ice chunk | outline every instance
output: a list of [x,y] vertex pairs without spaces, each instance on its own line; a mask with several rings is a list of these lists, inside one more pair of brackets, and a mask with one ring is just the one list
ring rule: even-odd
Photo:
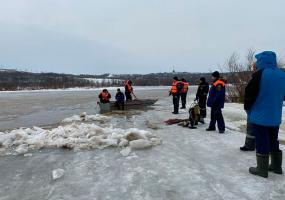
[[131,152],[131,148],[129,147],[126,148],[121,150],[120,152],[123,156],[127,157]]
[[119,147],[124,147],[128,145],[129,143],[129,141],[123,138],[122,137],[119,143]]
[[26,144],[22,144],[16,148],[15,151],[17,154],[25,154],[28,150],[28,145]]
[[68,123],[82,121],[105,121],[110,119],[111,118],[103,115],[98,114],[94,115],[88,115],[86,114],[88,113],[84,112],[79,115],[73,115],[72,117],[66,118],[63,120],[61,121],[64,123]]
[[150,141],[153,146],[158,145],[160,145],[162,142],[162,140],[158,138],[150,138]]
[[140,139],[131,141],[130,142],[129,144],[132,149],[141,149],[150,148],[152,146],[151,142],[145,139]]
[[52,176],[53,180],[56,180],[60,178],[64,175],[65,171],[63,169],[59,168],[52,171]]
[[64,123],[70,123],[76,121],[81,121],[81,119],[79,115],[74,115],[74,116],[67,118],[61,121]]
[[2,149],[2,153],[15,153],[16,155],[20,154],[24,154],[31,150],[38,150],[42,148],[54,148],[77,149],[91,149],[100,148],[100,149],[111,146],[118,147],[125,147],[130,145],[130,141],[136,141],[132,143],[132,148],[137,149],[142,148],[146,148],[150,146],[160,144],[160,140],[156,138],[156,136],[149,131],[141,130],[135,128],[127,129],[113,128],[112,126],[108,127],[101,127],[95,124],[87,123],[73,123],[71,124],[63,125],[50,130],[46,130],[38,127],[28,128],[24,129],[24,128],[17,129],[10,132],[2,133],[0,135],[0,148]]
[[146,140],[147,138],[147,137],[139,132],[130,132],[130,133],[126,135],[126,139],[129,141],[138,140],[138,139],[142,139]]

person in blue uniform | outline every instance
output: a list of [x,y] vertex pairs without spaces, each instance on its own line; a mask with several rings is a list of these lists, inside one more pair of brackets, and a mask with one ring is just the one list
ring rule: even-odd
[[225,124],[224,119],[222,113],[222,108],[224,108],[225,96],[225,80],[223,80],[220,76],[220,72],[216,71],[212,73],[212,79],[213,81],[210,89],[209,94],[207,101],[207,106],[211,108],[211,120],[209,126],[206,130],[207,131],[215,131],[216,129],[216,123],[217,121],[219,132],[220,133],[224,133],[225,131]]

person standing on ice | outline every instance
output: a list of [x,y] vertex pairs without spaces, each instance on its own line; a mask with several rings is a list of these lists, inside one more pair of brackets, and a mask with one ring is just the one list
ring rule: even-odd
[[[250,167],[249,172],[254,175],[260,176],[266,178],[268,177],[268,171],[272,171],[277,174],[282,174],[282,152],[279,148],[278,134],[280,123],[281,125],[283,103],[285,95],[285,73],[277,67],[276,54],[271,51],[265,51],[256,55],[255,54],[256,62],[256,66],[257,70],[262,70],[259,83],[257,78],[255,81],[258,82],[253,84],[259,84],[259,87],[254,87],[252,89],[252,95],[258,95],[251,98],[256,99],[248,111],[248,117],[251,124],[251,128],[256,138],[256,153],[257,167]],[[269,153],[271,157],[271,163],[269,166]],[[259,91],[255,90],[259,88]]]
[[224,108],[225,94],[225,82],[226,81],[221,78],[220,77],[220,72],[216,71],[212,73],[212,78],[213,80],[212,85],[209,92],[209,96],[207,102],[207,106],[212,108],[211,109],[211,118],[209,126],[206,130],[207,131],[215,131],[216,129],[216,123],[217,121],[219,132],[220,133],[224,133],[225,131],[225,124],[224,119],[222,113],[222,108]]
[[100,99],[100,103],[109,103],[110,101],[111,96],[108,91],[107,89],[103,89],[103,91],[99,94],[98,98]]
[[181,80],[183,83],[183,88],[181,92],[181,97],[182,107],[179,109],[185,109],[186,107],[186,101],[189,85],[189,84],[183,77]]
[[126,101],[132,101],[132,95],[130,95],[134,93],[133,92],[132,81],[128,80],[126,80],[125,83],[125,91]]
[[206,107],[207,97],[209,90],[209,83],[207,82],[206,81],[205,77],[201,77],[200,80],[200,82],[196,93],[196,97],[195,100],[197,100],[200,108],[200,122],[203,123],[204,123],[204,118],[206,118]]
[[[252,69],[253,73],[251,79],[247,85],[245,89],[244,104],[244,110],[245,110],[247,114],[248,112],[252,106],[252,105],[255,101],[259,91],[259,87],[262,73],[263,70],[262,69],[258,70],[256,68],[256,63],[254,62],[252,66]],[[246,136],[244,146],[239,148],[242,151],[254,151],[255,149],[256,144],[255,143],[255,136],[251,128],[251,125],[249,121],[249,115],[247,115],[247,119]]]
[[171,113],[175,114],[179,114],[179,103],[181,92],[183,88],[183,82],[178,79],[179,78],[175,76],[174,78],[173,76],[173,80],[171,90],[169,92],[169,96],[172,95],[173,99],[174,111]]

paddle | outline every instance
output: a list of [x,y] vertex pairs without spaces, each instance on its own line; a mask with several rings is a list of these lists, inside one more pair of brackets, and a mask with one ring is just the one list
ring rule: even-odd
[[132,93],[137,101],[138,98],[137,97],[134,93],[133,91]]

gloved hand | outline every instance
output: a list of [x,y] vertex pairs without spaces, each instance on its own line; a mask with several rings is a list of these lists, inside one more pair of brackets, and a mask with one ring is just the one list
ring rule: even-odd
[[173,95],[172,94],[170,90],[169,92],[169,96]]

